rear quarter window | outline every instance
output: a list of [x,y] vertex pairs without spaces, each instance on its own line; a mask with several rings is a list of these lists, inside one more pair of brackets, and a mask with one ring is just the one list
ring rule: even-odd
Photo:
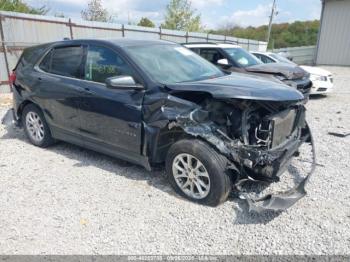
[[26,48],[23,52],[15,69],[21,69],[24,67],[30,66],[34,66],[38,60],[39,60],[42,55],[44,51],[43,47],[41,46],[38,46],[34,47]]
[[50,72],[51,63],[52,51],[52,49],[44,58],[40,64],[39,66],[41,70],[42,70],[46,72]]

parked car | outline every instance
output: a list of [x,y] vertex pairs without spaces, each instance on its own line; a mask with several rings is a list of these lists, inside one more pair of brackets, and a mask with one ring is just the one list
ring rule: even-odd
[[[321,94],[325,95],[333,91],[333,74],[328,71],[318,67],[308,66],[303,65],[299,66],[310,74],[310,80],[312,81],[312,85],[310,94]],[[280,54],[269,52],[257,52],[253,51],[255,52],[250,52],[253,54],[264,63],[285,63],[289,64],[296,65],[294,62],[285,57]]]
[[[215,206],[226,200],[232,186],[247,180],[277,181],[290,159],[297,153],[300,146],[312,138],[305,120],[304,98],[301,93],[284,85],[250,77],[242,74],[226,75],[215,66],[191,51],[177,44],[161,41],[119,39],[115,40],[75,40],[50,43],[25,49],[11,76],[14,100],[13,112],[15,120],[22,126],[30,142],[38,147],[47,147],[59,139],[143,166],[149,170],[164,163],[170,183],[179,194],[198,203]],[[285,199],[282,205],[272,196],[262,201],[267,209],[285,209],[303,196],[305,182],[285,195],[279,194],[277,199]]]
[[297,89],[307,97],[310,91],[311,86],[311,82],[309,79],[309,75],[306,71],[295,65],[289,65],[284,63],[276,64],[265,64],[247,51],[239,46],[230,44],[204,43],[189,43],[183,45],[190,49],[224,70],[228,72],[237,72],[264,77],[276,82],[282,82],[287,85]]

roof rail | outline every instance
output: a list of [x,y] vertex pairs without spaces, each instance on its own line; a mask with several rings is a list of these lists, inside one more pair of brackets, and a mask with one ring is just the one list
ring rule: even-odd
[[181,43],[181,45],[185,45],[198,44],[212,44],[216,45],[219,43],[211,42],[190,42],[188,43]]

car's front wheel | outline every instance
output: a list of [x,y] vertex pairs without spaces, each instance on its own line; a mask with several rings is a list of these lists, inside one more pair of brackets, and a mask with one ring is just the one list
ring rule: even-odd
[[226,170],[227,168],[227,159],[216,151],[210,146],[201,140],[193,139],[184,139],[186,140],[181,140],[172,145],[168,152],[166,160],[166,169],[169,182],[177,193],[192,201],[202,204],[212,206],[216,206],[225,201],[227,198],[231,188],[231,182]]
[[24,128],[26,134],[31,143],[37,146],[42,147],[46,147],[55,142],[51,135],[50,130],[42,112],[38,107],[33,104],[28,104],[24,109],[22,113],[22,125]]

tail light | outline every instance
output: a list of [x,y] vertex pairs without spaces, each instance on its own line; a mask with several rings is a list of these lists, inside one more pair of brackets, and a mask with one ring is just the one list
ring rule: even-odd
[[9,81],[11,85],[15,83],[16,79],[16,75],[15,71],[12,71],[11,75],[10,73]]

